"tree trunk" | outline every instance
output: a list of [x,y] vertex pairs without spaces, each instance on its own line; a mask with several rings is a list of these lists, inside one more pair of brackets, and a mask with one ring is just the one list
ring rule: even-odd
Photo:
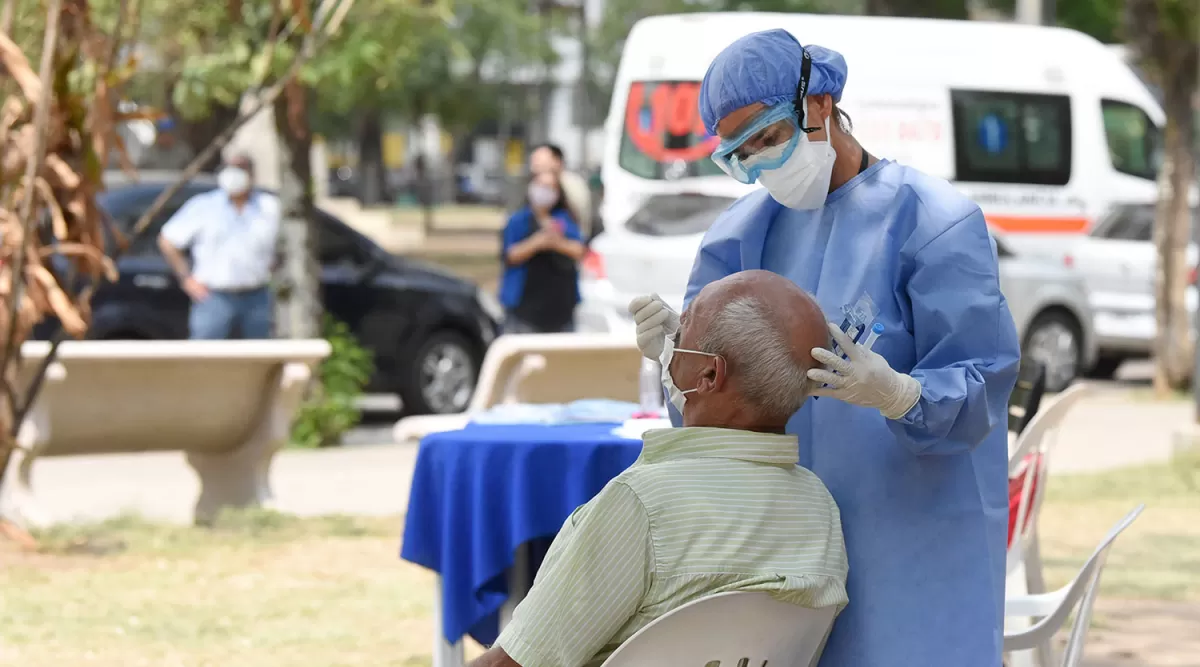
[[320,321],[322,310],[319,266],[316,261],[317,237],[313,203],[311,161],[312,136],[308,127],[307,90],[299,82],[291,82],[274,106],[274,112],[281,164],[280,202],[282,210],[281,240],[282,250],[281,282],[276,309],[277,335],[289,338],[318,338],[321,333]]
[[1190,268],[1187,263],[1187,248],[1191,238],[1191,218],[1188,194],[1195,175],[1195,161],[1191,150],[1193,135],[1191,101],[1194,81],[1179,81],[1176,75],[1172,84],[1164,87],[1167,116],[1164,163],[1159,178],[1159,198],[1156,212],[1155,241],[1158,259],[1156,281],[1156,323],[1157,331],[1155,345],[1156,364],[1154,387],[1159,394],[1187,388],[1191,382],[1193,354],[1190,338],[1191,327],[1186,306],[1187,275]]
[[383,140],[381,111],[377,108],[367,110],[361,113],[358,132],[359,174],[359,198],[362,206],[377,206],[384,202],[386,189],[382,146]]

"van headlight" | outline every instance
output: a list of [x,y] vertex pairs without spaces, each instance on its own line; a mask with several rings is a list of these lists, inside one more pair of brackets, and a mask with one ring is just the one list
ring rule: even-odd
[[498,299],[488,292],[482,289],[477,289],[476,296],[481,309],[488,315],[498,322],[502,322],[504,318],[504,310]]

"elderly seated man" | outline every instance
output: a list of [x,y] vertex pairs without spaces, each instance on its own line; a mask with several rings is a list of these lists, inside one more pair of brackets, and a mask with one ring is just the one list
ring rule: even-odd
[[682,410],[684,427],[646,432],[640,459],[569,517],[553,544],[531,590],[492,648],[473,663],[475,667],[575,667],[600,664],[623,642],[652,621],[695,599],[730,591],[767,591],[780,600],[811,608],[846,605],[845,583],[848,569],[838,508],[816,475],[798,466],[798,438],[785,434],[786,423],[804,400],[813,347],[828,347],[827,324],[816,302],[789,280],[765,271],[746,271],[706,285],[683,315],[676,340],[665,340],[664,369],[673,382],[672,399]]

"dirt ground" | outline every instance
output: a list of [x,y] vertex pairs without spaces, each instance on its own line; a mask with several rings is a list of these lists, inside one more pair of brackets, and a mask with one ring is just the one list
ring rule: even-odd
[[1200,667],[1200,604],[1193,602],[1176,602],[1109,599],[1101,598],[1097,603],[1093,626],[1089,634],[1083,663],[1084,667]]

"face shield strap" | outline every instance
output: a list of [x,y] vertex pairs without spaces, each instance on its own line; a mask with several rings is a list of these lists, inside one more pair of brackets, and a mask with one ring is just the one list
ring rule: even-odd
[[810,78],[812,61],[811,56],[807,50],[802,47],[802,60],[800,76],[793,105],[798,122],[799,129],[807,135],[822,129],[818,127],[804,127],[806,118],[806,98]]

